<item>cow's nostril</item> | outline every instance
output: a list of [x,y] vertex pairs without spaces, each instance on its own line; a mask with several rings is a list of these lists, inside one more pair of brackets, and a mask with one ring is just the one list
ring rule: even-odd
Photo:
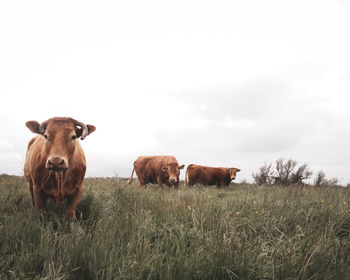
[[46,167],[53,170],[60,170],[67,169],[68,167],[67,160],[65,158],[59,157],[52,157],[47,160],[47,162]]

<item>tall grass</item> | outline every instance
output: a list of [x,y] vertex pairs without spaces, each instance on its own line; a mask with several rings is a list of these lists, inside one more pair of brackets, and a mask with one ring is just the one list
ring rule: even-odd
[[83,195],[76,212],[76,219],[69,223],[62,217],[63,209],[56,210],[53,203],[48,204],[48,212],[38,213],[32,206],[24,178],[2,176],[0,180],[0,279],[350,279],[350,198],[349,190],[344,188],[282,187],[259,187],[247,185],[239,185],[224,189],[198,186],[191,188],[181,186],[179,190],[150,186],[140,189],[136,184],[130,186],[112,179],[86,179]]

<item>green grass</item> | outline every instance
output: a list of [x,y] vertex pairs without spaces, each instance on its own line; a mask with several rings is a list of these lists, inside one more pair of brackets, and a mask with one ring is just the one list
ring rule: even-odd
[[63,218],[63,209],[56,209],[51,202],[46,213],[39,213],[32,207],[25,180],[20,177],[0,176],[0,279],[350,279],[350,192],[348,188],[278,187],[260,187],[248,185],[239,185],[223,189],[197,186],[189,189],[183,186],[178,190],[150,186],[141,189],[135,184],[131,185],[108,178],[86,180],[84,192],[76,213],[76,219],[70,223]]

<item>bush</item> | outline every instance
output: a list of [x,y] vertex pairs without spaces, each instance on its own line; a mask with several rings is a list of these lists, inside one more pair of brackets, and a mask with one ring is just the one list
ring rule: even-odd
[[260,168],[259,173],[254,174],[254,172],[252,175],[256,184],[261,185],[268,185],[273,183],[273,176],[274,172],[272,169],[272,164],[267,165],[266,163],[265,165]]
[[339,182],[340,181],[336,178],[334,178],[326,179],[326,177],[325,172],[321,170],[317,174],[314,181],[314,186],[320,187],[328,187],[337,186]]
[[298,162],[291,159],[286,161],[282,158],[277,160],[276,161],[275,167],[273,171],[272,164],[266,164],[260,168],[259,173],[253,174],[252,175],[256,184],[261,185],[282,185],[286,186],[293,185],[300,185],[304,184],[303,180],[309,179],[312,175],[312,171],[310,171],[307,164],[303,164],[296,169]]

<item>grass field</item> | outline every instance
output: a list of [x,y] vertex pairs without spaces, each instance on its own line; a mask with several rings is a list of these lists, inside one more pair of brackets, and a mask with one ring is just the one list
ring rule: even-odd
[[154,186],[140,189],[136,183],[130,186],[111,178],[86,179],[83,195],[76,212],[76,219],[70,223],[64,220],[62,209],[56,210],[53,203],[49,203],[47,213],[39,214],[32,206],[24,178],[1,175],[0,180],[0,279],[350,279],[350,190],[346,188],[282,187],[259,187],[251,185],[237,185],[223,189],[197,186],[190,189],[183,186],[176,190]]

